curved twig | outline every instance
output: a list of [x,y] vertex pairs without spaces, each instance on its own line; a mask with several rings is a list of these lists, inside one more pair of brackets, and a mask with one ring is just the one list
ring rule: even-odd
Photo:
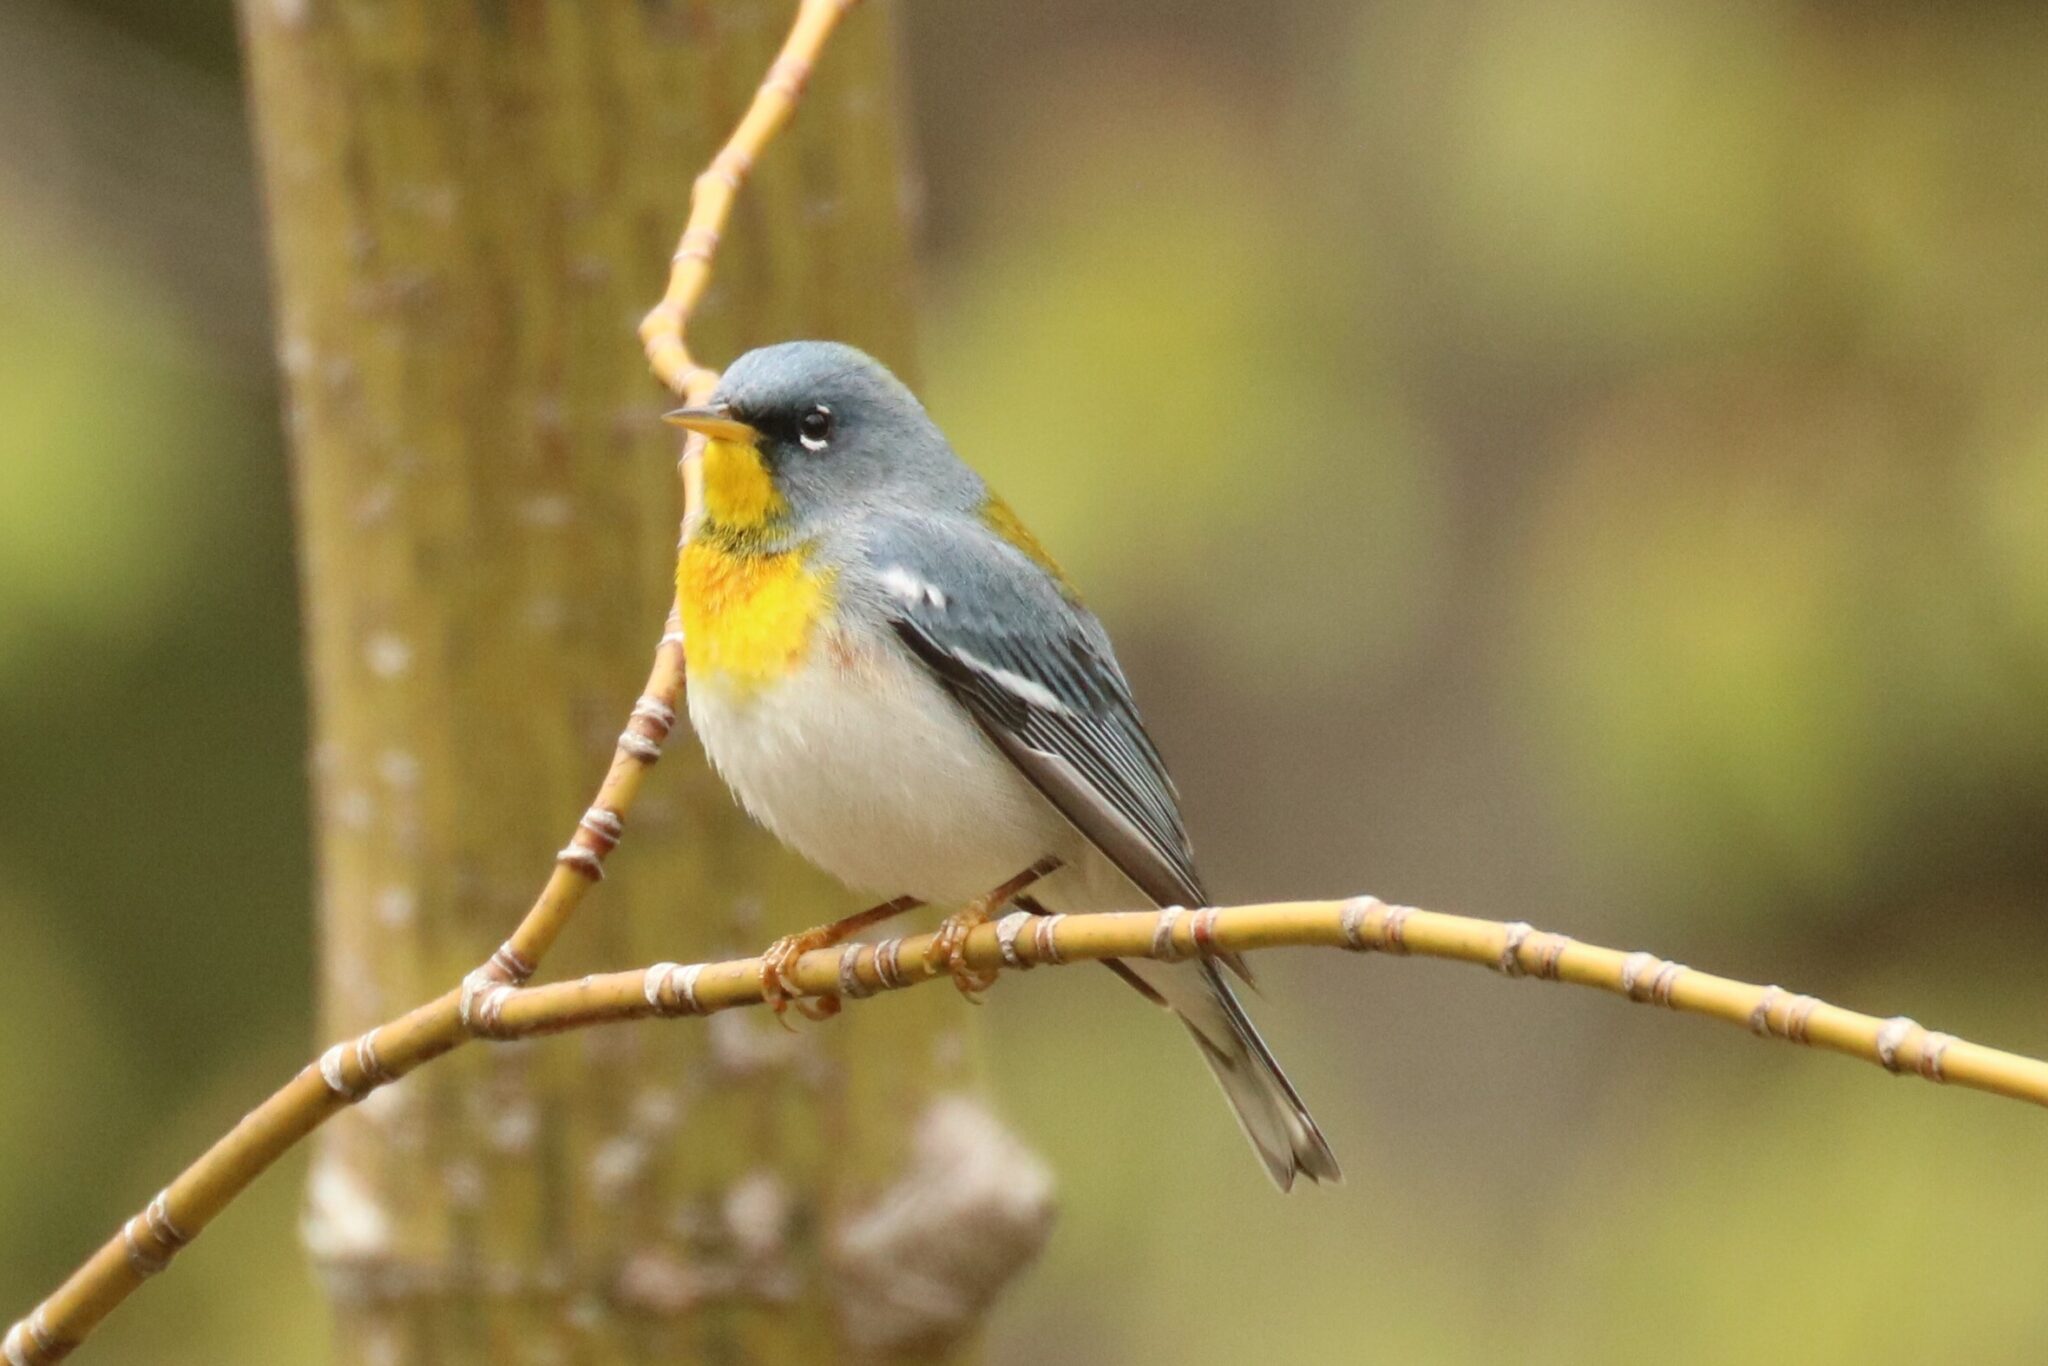
[[[1572,983],[1742,1026],[1755,1034],[1822,1047],[1927,1079],[2048,1106],[2048,1062],[1973,1043],[1899,1017],[1878,1018],[1784,991],[1713,975],[1651,954],[1595,946],[1531,927],[1426,911],[1363,897],[1350,900],[1267,904],[1234,908],[1033,917],[1020,911],[974,931],[965,944],[969,965],[983,971],[1115,958],[1175,959],[1292,946],[1331,947],[1448,959],[1481,965],[1508,976]],[[6,1339],[9,1366],[57,1360],[46,1344],[62,1344],[54,1312],[103,1314],[204,1225],[170,1215],[172,1207],[218,1210],[271,1158],[333,1114],[463,1040],[451,995],[328,1050],[189,1170]],[[631,1019],[700,1015],[763,1002],[759,957],[704,964],[665,964],[534,987],[498,983],[472,995],[471,1030],[490,1039],[520,1039]],[[784,980],[807,995],[856,999],[946,976],[924,962],[931,935],[808,952]],[[251,1166],[246,1154],[261,1149],[269,1154]]]
[[[1904,1016],[1878,1018],[1784,990],[1722,977],[1648,954],[1590,945],[1519,922],[1496,922],[1359,899],[1267,904],[1233,908],[1033,917],[1020,911],[973,932],[967,943],[968,963],[981,971],[1113,958],[1179,959],[1205,953],[1235,953],[1287,946],[1328,947],[1447,959],[1485,966],[1506,976],[1565,982],[1741,1026],[1759,1036],[1816,1046],[1875,1063],[1887,1070],[2048,1106],[2048,1063],[1927,1029]],[[493,1038],[524,1038],[623,1019],[702,1014],[761,1003],[760,959],[750,958],[707,964],[667,964],[507,992],[493,1016]],[[856,999],[948,975],[923,961],[930,934],[808,952],[786,981],[806,995]]]
[[[841,20],[860,0],[801,0],[796,20],[737,128],[692,185],[690,213],[674,254],[664,297],[645,315],[638,329],[648,361],[658,379],[690,404],[708,399],[719,379],[719,372],[696,361],[687,347],[687,325],[710,282],[714,262],[731,210],[759,155],[792,116],[823,49]],[[690,537],[701,502],[700,437],[693,435],[686,441],[680,466],[685,498],[684,538]]]

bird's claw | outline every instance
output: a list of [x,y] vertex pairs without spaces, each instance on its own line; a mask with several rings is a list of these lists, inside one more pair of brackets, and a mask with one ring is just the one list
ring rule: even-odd
[[790,983],[797,962],[805,952],[842,944],[847,938],[921,904],[915,898],[901,897],[832,923],[778,939],[761,956],[761,995],[782,1025],[793,1030],[786,1013],[793,1003],[801,1015],[814,1022],[827,1020],[839,1014],[841,1003],[837,995],[806,997]]
[[815,1022],[824,1022],[837,1016],[841,1010],[841,1002],[839,997],[834,994],[815,998],[797,997],[791,1002],[799,1013],[809,1020]]
[[790,980],[798,959],[812,949],[827,946],[826,938],[818,931],[814,930],[777,939],[763,954],[761,960],[761,987],[763,1000],[771,1009],[778,1023],[793,1031],[794,1026],[787,1017],[787,1011],[793,1003],[801,1015],[813,1021],[829,1019],[839,1011],[838,997],[828,996],[812,1001],[795,990]]
[[1013,878],[949,916],[938,927],[924,955],[927,968],[935,973],[942,966],[950,973],[957,988],[971,1003],[980,1004],[982,994],[994,987],[1000,971],[977,972],[966,963],[966,943],[973,930],[994,918],[1013,898],[1061,866],[1060,858],[1048,857],[1039,860]]
[[927,967],[935,972],[943,967],[951,976],[956,987],[965,998],[975,1004],[982,1004],[982,995],[994,986],[1000,974],[996,972],[978,972],[968,965],[966,959],[966,942],[972,931],[990,918],[990,911],[984,904],[977,903],[943,920],[924,955]]

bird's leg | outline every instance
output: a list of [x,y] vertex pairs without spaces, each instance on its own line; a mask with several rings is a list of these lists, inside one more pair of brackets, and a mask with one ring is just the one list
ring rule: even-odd
[[843,919],[776,940],[761,957],[762,996],[781,1021],[792,999],[806,1019],[823,1020],[837,1014],[841,1004],[836,996],[824,996],[812,1003],[796,996],[786,980],[798,960],[807,951],[834,946],[872,926],[924,904],[915,897],[900,897]]
[[979,995],[995,983],[998,973],[977,974],[965,963],[965,945],[968,933],[998,915],[1012,899],[1061,866],[1063,860],[1048,856],[1036,862],[1022,872],[948,917],[939,926],[925,955],[926,966],[935,969],[942,964],[948,968],[958,989],[970,1000],[978,1003]]

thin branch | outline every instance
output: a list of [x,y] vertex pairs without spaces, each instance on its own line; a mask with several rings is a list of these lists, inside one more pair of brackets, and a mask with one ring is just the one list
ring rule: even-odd
[[736,130],[692,185],[690,214],[674,255],[665,296],[644,318],[638,329],[652,370],[665,386],[694,402],[708,395],[718,382],[719,373],[694,361],[686,346],[686,326],[709,283],[718,245],[737,196],[761,153],[792,116],[823,49],[841,20],[860,0],[803,0],[788,36]]
[[[967,963],[980,972],[1139,956],[1165,961],[1289,946],[1330,947],[1476,963],[1507,976],[1571,983],[1741,1026],[1758,1035],[1830,1049],[1901,1073],[2048,1106],[2048,1063],[1929,1030],[1905,1017],[1878,1018],[1782,990],[1721,977],[1648,954],[1586,944],[1518,922],[1502,923],[1359,899],[1271,904],[1224,909],[1034,916],[1019,911],[974,931],[966,942]],[[760,957],[691,965],[668,963],[533,988],[497,982],[473,993],[471,1035],[451,1023],[455,993],[327,1051],[220,1143],[171,1188],[183,1200],[220,1206],[246,1183],[245,1155],[298,1140],[322,1120],[473,1035],[506,1041],[635,1019],[700,1015],[763,1003]],[[804,995],[854,1000],[949,975],[924,961],[932,934],[807,952],[784,979]],[[102,1314],[126,1294],[127,1280],[156,1270],[199,1226],[174,1219],[162,1195],[66,1285],[87,1291],[77,1302]],[[9,1365],[55,1361],[62,1354],[53,1319],[41,1309],[5,1340]]]
[[[1738,1025],[1760,1036],[1830,1049],[1902,1073],[2048,1106],[2048,1063],[1932,1031],[1903,1016],[1878,1018],[1784,991],[1711,974],[1651,955],[1587,944],[1519,922],[1505,923],[1426,911],[1362,897],[1351,900],[1268,904],[1221,909],[1038,916],[1017,912],[971,933],[966,949],[969,966],[984,971],[1116,958],[1184,959],[1198,954],[1252,951],[1286,946],[1339,948],[1446,959],[1485,966],[1506,976],[1565,982]],[[487,1027],[492,1039],[524,1038],[626,1019],[704,1014],[762,1002],[760,958],[705,964],[666,964],[525,989],[504,988],[489,1004]],[[949,975],[926,966],[924,952],[934,936],[919,935],[806,953],[786,980],[805,995],[856,999]]]
[[[605,858],[623,834],[625,820],[672,727],[683,684],[682,638],[678,616],[672,611],[642,689],[597,792],[533,905],[509,939],[456,989],[325,1053],[250,1113],[175,1179],[0,1341],[6,1366],[44,1366],[68,1355],[105,1317],[182,1248],[277,1159],[354,1100],[475,1036],[476,1003],[527,982],[560,936],[589,888],[603,877]],[[855,0],[801,0],[791,31],[740,123],[692,189],[691,210],[664,297],[640,328],[654,372],[673,390],[692,402],[709,394],[719,375],[690,359],[684,330],[708,283],[717,242],[748,173],[791,116],[823,47]],[[693,443],[682,460],[686,536],[700,501]]]
[[[692,404],[710,397],[720,373],[694,360],[687,346],[686,327],[710,282],[713,263],[734,203],[760,154],[792,116],[823,49],[841,20],[860,0],[801,0],[796,20],[739,125],[692,186],[690,213],[674,254],[665,295],[644,317],[638,329],[650,366],[662,383]],[[701,437],[693,435],[686,442],[680,468],[685,498],[684,539],[689,538],[701,505]]]
[[[1204,953],[1246,952],[1286,946],[1329,947],[1477,963],[1508,976],[1572,983],[1739,1025],[1758,1035],[1818,1046],[1928,1079],[2048,1106],[2048,1062],[1973,1043],[1899,1017],[1885,1019],[1830,1005],[1816,998],[1709,974],[1650,954],[1594,946],[1529,926],[1431,912],[1361,897],[1346,901],[1283,903],[1223,909],[1037,916],[1017,912],[971,933],[965,949],[969,965],[982,972],[1113,958],[1184,959]],[[274,1156],[329,1116],[471,1036],[513,1040],[637,1018],[700,1015],[764,1001],[759,957],[692,965],[667,963],[532,988],[497,982],[472,993],[470,1036],[454,1022],[456,993],[328,1050],[175,1182],[169,1194],[216,1211]],[[784,979],[805,995],[858,999],[947,975],[924,962],[932,934],[807,952]],[[104,1315],[139,1279],[160,1267],[199,1226],[172,1219],[162,1195],[58,1292],[77,1292],[66,1310]],[[49,1312],[55,1296],[6,1338],[9,1366],[54,1361],[64,1353]]]

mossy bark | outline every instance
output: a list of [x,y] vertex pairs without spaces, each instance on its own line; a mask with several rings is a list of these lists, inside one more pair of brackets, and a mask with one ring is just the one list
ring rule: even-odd
[[[669,609],[677,519],[676,436],[657,421],[666,397],[647,376],[632,328],[660,292],[692,178],[743,109],[791,13],[769,0],[243,0],[242,17],[268,202],[281,360],[287,374],[316,743],[323,1036],[344,1037],[450,986],[517,923],[603,769]],[[916,1120],[938,1093],[972,1087],[964,1011],[950,992],[925,991],[860,1008],[832,1025],[789,1036],[762,1015],[606,1029],[537,1044],[467,1048],[379,1095],[324,1133],[309,1198],[306,1235],[334,1298],[341,1359],[385,1363],[837,1360],[843,1355],[830,1231],[901,1172]],[[790,335],[844,337],[905,368],[911,345],[897,94],[889,14],[869,10],[848,20],[792,128],[765,158],[739,207],[695,341],[708,359]],[[747,824],[680,726],[619,851],[543,976],[752,951],[773,935],[853,908]]]

